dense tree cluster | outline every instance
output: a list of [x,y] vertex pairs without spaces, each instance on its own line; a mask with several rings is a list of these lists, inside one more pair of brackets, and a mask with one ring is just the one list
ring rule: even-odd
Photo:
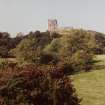
[[5,32],[0,32],[0,57],[7,58],[12,56],[14,56],[10,54],[9,51],[14,48],[15,48],[17,44],[21,41],[23,37],[19,37],[11,38],[9,33]]
[[11,52],[21,61],[25,62],[26,61],[30,62],[34,62],[38,61],[39,58],[42,53],[42,49],[49,43],[50,43],[51,39],[49,33],[48,32],[42,33],[41,33],[38,31],[34,32],[36,33],[30,32],[19,44],[19,46],[18,44],[15,50],[14,48]]
[[19,61],[31,63],[48,64],[57,64],[61,62],[63,62],[65,65],[65,61],[67,65],[71,65],[72,69],[74,69],[74,71],[83,69],[87,70],[91,69],[93,62],[93,54],[96,53],[104,53],[105,42],[105,38],[102,34],[94,32],[82,30],[73,29],[69,31],[67,35],[61,35],[54,33],[44,32],[42,33],[38,31],[34,32],[30,32],[16,47],[16,48],[11,51],[19,60]]

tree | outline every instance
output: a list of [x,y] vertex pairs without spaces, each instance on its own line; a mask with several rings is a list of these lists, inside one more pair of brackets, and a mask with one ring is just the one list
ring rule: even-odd
[[29,35],[20,42],[15,49],[14,49],[10,52],[14,52],[13,53],[20,61],[25,62],[23,61],[29,62],[33,63],[31,62],[37,62],[39,59],[43,49],[50,41],[50,36],[49,35],[45,33],[41,33],[38,31],[34,33],[29,33]]

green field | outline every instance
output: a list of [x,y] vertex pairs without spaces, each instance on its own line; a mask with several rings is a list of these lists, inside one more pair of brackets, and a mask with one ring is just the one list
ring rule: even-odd
[[100,55],[96,56],[96,58],[99,62],[96,63],[97,68],[89,72],[82,73],[76,74],[72,76],[74,87],[76,88],[78,96],[82,98],[81,104],[84,105],[105,105],[105,55]]

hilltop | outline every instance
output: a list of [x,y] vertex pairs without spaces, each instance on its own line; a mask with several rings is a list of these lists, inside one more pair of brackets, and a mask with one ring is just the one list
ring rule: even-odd
[[0,56],[3,57],[8,57],[13,55],[10,55],[9,51],[12,49],[16,48],[17,45],[24,39],[28,38],[28,37],[33,35],[34,36],[39,36],[37,35],[41,36],[39,35],[43,36],[44,39],[48,38],[48,39],[50,42],[56,38],[60,38],[64,36],[71,35],[72,33],[75,34],[72,32],[77,32],[77,34],[80,33],[81,30],[83,30],[83,31],[88,33],[89,35],[90,33],[91,39],[89,40],[93,40],[93,41],[97,48],[93,49],[98,51],[95,52],[98,53],[102,53],[104,52],[105,42],[105,34],[98,32],[89,30],[77,29],[69,28],[71,29],[67,28],[67,29],[66,28],[59,30],[55,32],[50,33],[49,31],[45,32],[35,31],[37,32],[31,32],[25,35],[23,34],[15,36],[17,37],[12,38],[10,34],[6,32],[0,32]]

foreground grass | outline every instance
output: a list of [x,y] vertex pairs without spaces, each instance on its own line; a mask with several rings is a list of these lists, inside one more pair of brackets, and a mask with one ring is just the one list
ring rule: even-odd
[[[72,76],[73,82],[74,85],[77,91],[77,93],[79,96],[79,97],[83,98],[82,102],[80,103],[83,105],[105,105],[105,69],[102,69],[98,70],[94,70],[90,72],[86,72],[78,74]],[[99,62],[95,65],[100,65],[105,66],[105,55],[99,55],[95,58],[101,62]]]

